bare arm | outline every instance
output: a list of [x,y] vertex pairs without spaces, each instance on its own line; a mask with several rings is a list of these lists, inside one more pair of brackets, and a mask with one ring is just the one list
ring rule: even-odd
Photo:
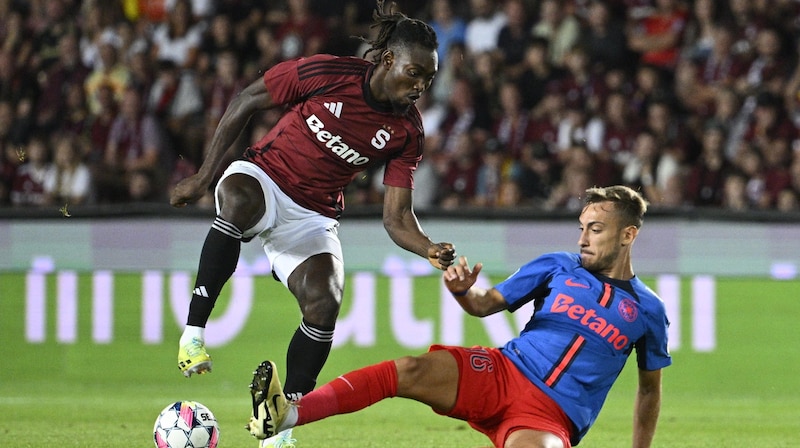
[[507,308],[507,303],[502,295],[494,288],[488,290],[473,286],[482,268],[482,263],[477,263],[471,270],[466,258],[462,256],[457,264],[450,266],[443,275],[443,279],[446,286],[453,294],[460,306],[470,315],[482,317],[499,312]]
[[633,425],[633,435],[632,448],[649,448],[655,433],[656,425],[659,416],[661,400],[661,369],[650,371],[639,369],[639,383],[635,403]]
[[386,186],[383,211],[383,221],[384,227],[392,240],[400,247],[427,259],[436,269],[445,269],[452,264],[455,258],[455,249],[451,243],[434,243],[423,231],[413,210],[412,190],[407,188]]
[[221,119],[214,133],[207,153],[198,173],[183,180],[173,189],[170,200],[173,206],[180,207],[196,200],[205,193],[225,153],[238,137],[253,114],[260,110],[267,109],[274,106],[272,99],[264,84],[263,80],[259,78],[244,89],[231,101]]

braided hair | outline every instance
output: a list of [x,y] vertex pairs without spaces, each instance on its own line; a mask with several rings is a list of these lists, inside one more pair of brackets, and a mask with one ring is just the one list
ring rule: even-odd
[[363,55],[366,60],[368,54],[376,52],[372,59],[376,64],[380,61],[382,53],[390,47],[419,45],[424,48],[434,50],[438,49],[438,42],[435,31],[424,21],[410,18],[401,12],[390,9],[388,13],[384,13],[384,0],[377,0],[377,6],[373,14],[374,23],[371,28],[379,27],[378,36],[373,40],[357,37],[362,41],[370,45]]

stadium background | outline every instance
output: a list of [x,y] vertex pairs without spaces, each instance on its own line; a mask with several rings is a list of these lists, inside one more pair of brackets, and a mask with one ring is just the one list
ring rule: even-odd
[[[134,197],[127,185],[118,185],[118,196],[102,198],[92,191],[81,201],[22,188],[23,195],[12,195],[19,167],[28,163],[30,137],[81,134],[97,114],[88,111],[83,122],[62,99],[46,96],[46,61],[54,62],[60,24],[116,49],[115,35],[91,28],[94,18],[120,17],[114,7],[120,5],[145,40],[164,16],[157,2],[1,1],[4,70],[0,70],[0,144],[3,148],[0,232],[0,445],[18,447],[86,447],[149,446],[152,422],[163,405],[177,399],[195,399],[211,407],[221,422],[223,446],[247,446],[252,442],[241,428],[249,410],[246,387],[252,369],[263,357],[280,360],[299,316],[292,297],[270,277],[257,243],[246,244],[236,278],[226,287],[215,314],[215,373],[185,381],[175,369],[174,346],[180,331],[181,308],[211,217],[207,202],[195,209],[175,211],[163,205],[169,180],[192,170],[191,159],[170,146],[153,180],[163,180],[163,188]],[[715,2],[717,20],[745,33],[736,40],[746,47],[736,79],[704,81],[725,91],[754,71],[756,35],[769,24],[780,31],[783,67],[737,91],[739,125],[750,129],[741,136],[763,161],[772,147],[785,151],[777,171],[746,172],[744,197],[730,197],[724,179],[742,179],[742,162],[731,148],[731,167],[707,186],[706,196],[693,196],[684,188],[674,204],[658,200],[674,190],[646,190],[656,204],[634,251],[638,273],[669,302],[674,366],[665,371],[663,411],[655,447],[797,446],[800,356],[797,319],[800,314],[800,218],[795,200],[777,201],[780,191],[798,191],[800,180],[795,119],[797,4],[778,0]],[[427,266],[392,245],[377,218],[381,192],[368,172],[350,190],[342,230],[348,278],[341,337],[321,380],[368,363],[419,351],[432,340],[469,344],[494,344],[520,326],[516,315],[492,320],[486,325],[455,312],[438,279]],[[498,189],[489,196],[478,195],[478,168],[499,149],[511,147],[488,121],[470,131],[479,163],[463,170],[432,129],[430,135],[443,146],[430,149],[441,177],[418,192],[447,192],[419,202],[423,227],[437,239],[454,241],[460,253],[488,265],[483,282],[498,282],[523,262],[547,250],[573,250],[576,237],[574,199],[560,180],[570,163],[551,132],[547,147],[559,167],[543,196],[506,204]],[[301,446],[350,447],[483,446],[487,441],[461,423],[438,417],[420,405],[390,399],[361,414],[345,416],[298,430]],[[672,103],[670,126],[689,141],[663,140],[663,152],[683,145],[690,156],[681,167],[686,180],[702,160],[701,138],[707,124],[719,124],[691,100],[693,90],[669,77],[671,70],[655,70],[663,78],[659,90]],[[581,447],[627,446],[636,369],[626,368],[597,424]],[[261,20],[279,20],[286,5],[239,0],[206,3],[260,14]],[[702,29],[692,2],[676,2],[686,13],[679,61],[702,46],[689,32]],[[617,19],[638,21],[660,1],[608,1]],[[319,13],[357,3],[354,25],[368,24],[371,1],[310,3]],[[628,55],[629,99],[642,98],[634,76],[651,68],[638,54]],[[757,108],[780,110],[781,126],[763,129],[756,123]],[[169,72],[173,66],[148,53],[144,73]],[[474,73],[463,73],[475,92],[499,88]],[[584,23],[590,2],[575,1],[565,10]],[[518,180],[510,154],[497,179]],[[400,7],[427,17],[426,2],[406,1]],[[451,2],[466,21],[474,18],[467,2]],[[545,1],[526,1],[533,23]],[[85,149],[85,162],[90,165],[106,147]],[[22,18],[25,39],[17,39],[10,29]],[[748,10],[744,21],[730,21],[743,3]],[[241,74],[252,77],[261,67],[251,63]],[[769,197],[765,179],[781,180]],[[251,16],[232,14],[241,27]],[[564,83],[548,93],[569,94]],[[451,101],[440,89],[440,106]],[[57,85],[56,93],[68,92],[67,84]],[[586,158],[575,157],[576,163],[586,169]],[[264,115],[252,128],[274,118]],[[645,188],[641,176],[630,184]],[[205,138],[193,133],[173,138]],[[125,174],[118,180],[144,179]]]
[[[213,374],[185,380],[175,368],[174,353],[203,232],[210,217],[164,219],[160,216],[131,218],[16,220],[0,222],[0,247],[5,255],[0,273],[0,359],[0,440],[5,446],[34,447],[56,445],[66,447],[148,446],[154,416],[170,400],[193,399],[208,405],[220,420],[223,446],[248,446],[252,441],[241,427],[250,406],[246,388],[252,368],[263,358],[281,359],[299,317],[293,298],[272,277],[256,243],[245,245],[240,268],[222,293],[207,334],[216,363]],[[796,405],[800,392],[795,376],[800,366],[796,321],[800,311],[798,278],[800,227],[796,223],[729,220],[716,218],[650,217],[633,253],[641,261],[637,273],[666,299],[672,325],[669,333],[675,365],[665,371],[663,412],[655,447],[755,446],[796,447],[792,438],[800,413]],[[426,266],[392,246],[377,219],[343,219],[342,238],[351,265],[336,345],[320,379],[324,381],[365,364],[424,350],[432,342],[497,345],[523,325],[527,311],[481,320],[465,317],[442,287],[439,277]],[[485,446],[486,441],[459,422],[436,416],[423,406],[391,399],[364,412],[331,420],[296,431],[304,446],[350,447],[355,436],[363,446]],[[576,231],[574,218],[487,220],[483,217],[429,218],[422,222],[433,234],[448,235],[473,262],[485,261],[488,268],[481,284],[499,282],[522,260],[548,250],[573,250]],[[636,370],[629,365],[616,385],[597,424],[581,446],[596,447],[627,445]]]

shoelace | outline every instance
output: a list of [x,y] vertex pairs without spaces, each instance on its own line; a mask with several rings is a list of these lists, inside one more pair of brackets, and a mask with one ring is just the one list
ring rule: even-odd
[[191,358],[192,357],[198,355],[202,352],[204,344],[201,340],[197,338],[193,338],[190,343],[183,347]]

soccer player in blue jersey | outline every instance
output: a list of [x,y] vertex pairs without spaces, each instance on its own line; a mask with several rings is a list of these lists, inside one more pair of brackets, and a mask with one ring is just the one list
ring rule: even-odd
[[444,283],[467,314],[482,317],[505,310],[512,312],[533,301],[535,313],[520,334],[500,348],[433,346],[423,355],[384,362],[345,374],[291,404],[284,397],[272,361],[266,361],[257,368],[251,388],[253,415],[248,426],[252,434],[270,433],[336,415],[357,411],[387,397],[410,398],[429,405],[435,412],[465,421],[491,439],[495,447],[561,448],[577,445],[595,421],[609,391],[634,348],[639,372],[633,423],[632,447],[649,447],[653,439],[661,403],[661,369],[671,364],[667,341],[668,322],[663,301],[634,274],[630,252],[642,225],[647,203],[638,192],[623,186],[588,189],[579,222],[579,253],[547,253],[526,264],[501,283],[487,290],[474,286],[482,264],[470,268],[464,256],[443,274]]

